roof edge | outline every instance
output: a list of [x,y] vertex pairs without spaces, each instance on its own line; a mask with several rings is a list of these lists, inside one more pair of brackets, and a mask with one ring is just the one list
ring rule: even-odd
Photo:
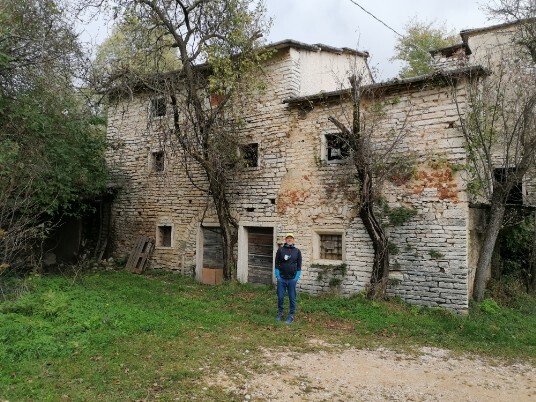
[[319,43],[317,44],[310,44],[291,39],[285,39],[285,40],[274,42],[270,44],[265,45],[264,48],[268,50],[273,49],[295,48],[307,50],[315,52],[319,52],[323,51],[331,53],[340,54],[344,54],[344,53],[362,57],[367,59],[369,56],[369,51],[360,51],[346,47],[339,48],[332,46]]
[[437,54],[441,53],[447,57],[449,57],[457,51],[461,49],[466,49],[467,51],[467,45],[464,43],[460,43],[458,44],[453,45],[446,47],[431,50],[431,51],[428,52],[432,55],[432,57],[436,55]]
[[[363,86],[363,90],[365,94],[388,94],[419,87],[426,84],[441,81],[447,84],[447,80],[453,78],[459,78],[463,76],[474,77],[488,75],[490,71],[479,65],[475,66],[465,67],[453,70],[439,71],[426,75],[404,79],[395,79],[384,82]],[[283,103],[294,105],[306,102],[311,103],[330,100],[350,95],[350,89],[347,88],[328,92],[321,92],[316,94],[305,96],[289,98],[284,99]]]
[[495,30],[503,28],[506,28],[517,25],[530,22],[535,22],[536,18],[527,18],[523,19],[519,19],[499,24],[492,25],[487,27],[478,28],[462,30],[460,34],[464,43],[466,44],[469,37],[475,34],[477,34]]
[[442,48],[434,49],[429,52],[432,56],[434,56],[439,53],[443,53],[445,56],[450,57],[453,53],[462,48],[464,48],[467,55],[470,55],[472,52],[468,44],[469,37],[483,33],[501,29],[529,22],[535,22],[536,18],[529,18],[525,19],[520,19],[499,24],[491,25],[486,27],[467,29],[460,31],[460,35],[463,43]]

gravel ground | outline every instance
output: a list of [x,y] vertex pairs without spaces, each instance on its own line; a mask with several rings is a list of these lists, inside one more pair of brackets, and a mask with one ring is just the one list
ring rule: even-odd
[[414,354],[404,354],[385,349],[365,350],[322,344],[322,351],[302,353],[265,350],[259,373],[250,372],[246,377],[222,371],[212,384],[220,386],[242,397],[244,401],[458,401],[504,401],[513,402],[536,401],[536,367],[526,364],[508,364],[475,356],[467,357],[452,356],[446,349],[422,348]]

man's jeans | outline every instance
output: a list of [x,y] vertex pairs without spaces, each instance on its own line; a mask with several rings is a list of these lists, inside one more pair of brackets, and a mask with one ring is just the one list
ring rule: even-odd
[[283,313],[283,309],[285,293],[288,291],[289,301],[290,304],[289,309],[289,314],[294,316],[296,307],[296,287],[297,281],[294,279],[287,279],[281,278],[277,280],[278,311],[279,313]]

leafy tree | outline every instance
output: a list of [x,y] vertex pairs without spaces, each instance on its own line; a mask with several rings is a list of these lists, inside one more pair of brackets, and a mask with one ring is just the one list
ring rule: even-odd
[[127,11],[114,27],[111,35],[98,47],[95,59],[92,64],[91,79],[94,87],[106,87],[111,80],[116,86],[120,77],[124,77],[125,80],[132,80],[136,77],[161,72],[176,70],[180,69],[180,61],[177,55],[176,49],[172,47],[173,41],[163,28],[158,26],[152,27],[148,26],[135,15]]
[[26,267],[30,264],[39,265],[39,248],[55,215],[62,213],[75,214],[80,211],[83,200],[102,191],[106,181],[104,154],[103,119],[93,115],[73,85],[74,79],[81,70],[79,62],[82,56],[75,34],[67,19],[62,3],[50,1],[24,0],[16,2],[2,2],[0,11],[0,266],[4,270],[10,267]]
[[[116,99],[123,93],[129,94],[137,88],[144,88],[157,96],[165,98],[172,112],[172,118],[168,120],[158,119],[158,132],[163,134],[163,143],[170,145],[182,158],[186,172],[199,167],[204,177],[200,179],[198,175],[190,175],[190,179],[194,185],[204,190],[210,195],[222,232],[223,245],[224,275],[226,279],[236,279],[236,261],[234,250],[238,237],[238,223],[230,208],[228,185],[237,156],[237,137],[243,124],[242,101],[247,99],[248,95],[262,87],[260,80],[260,64],[267,56],[258,50],[263,36],[269,25],[264,16],[265,11],[263,1],[253,2],[247,0],[121,0],[113,2],[114,11],[122,21],[134,18],[141,23],[131,27],[141,36],[146,35],[140,43],[153,43],[146,51],[168,54],[164,47],[176,48],[181,65],[176,74],[167,74],[163,64],[157,63],[151,75],[138,77],[134,80],[122,81],[120,88],[113,82],[108,83],[108,88]],[[146,34],[156,30],[159,42]],[[207,105],[211,97],[217,98],[217,102]],[[104,2],[99,0],[94,6],[101,6]],[[137,43],[129,42],[135,49]]]
[[504,227],[499,235],[498,244],[502,261],[500,273],[499,274],[522,281],[527,291],[532,291],[536,290],[536,264],[535,223],[534,216],[524,218],[521,222],[514,225]]
[[436,49],[450,46],[460,42],[453,31],[449,31],[444,24],[435,26],[433,22],[423,22],[414,18],[405,26],[406,34],[398,39],[395,48],[395,56],[390,60],[402,60],[405,64],[399,74],[400,78],[408,78],[428,74],[433,71],[432,58],[429,51]]

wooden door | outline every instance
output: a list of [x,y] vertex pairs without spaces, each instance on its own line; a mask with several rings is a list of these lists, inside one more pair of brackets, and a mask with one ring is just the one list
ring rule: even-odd
[[206,228],[206,226],[203,230],[203,268],[216,269],[223,269],[223,244],[222,240],[221,229],[216,227]]
[[248,283],[268,284],[272,284],[273,260],[273,228],[268,228],[250,227],[248,230]]

